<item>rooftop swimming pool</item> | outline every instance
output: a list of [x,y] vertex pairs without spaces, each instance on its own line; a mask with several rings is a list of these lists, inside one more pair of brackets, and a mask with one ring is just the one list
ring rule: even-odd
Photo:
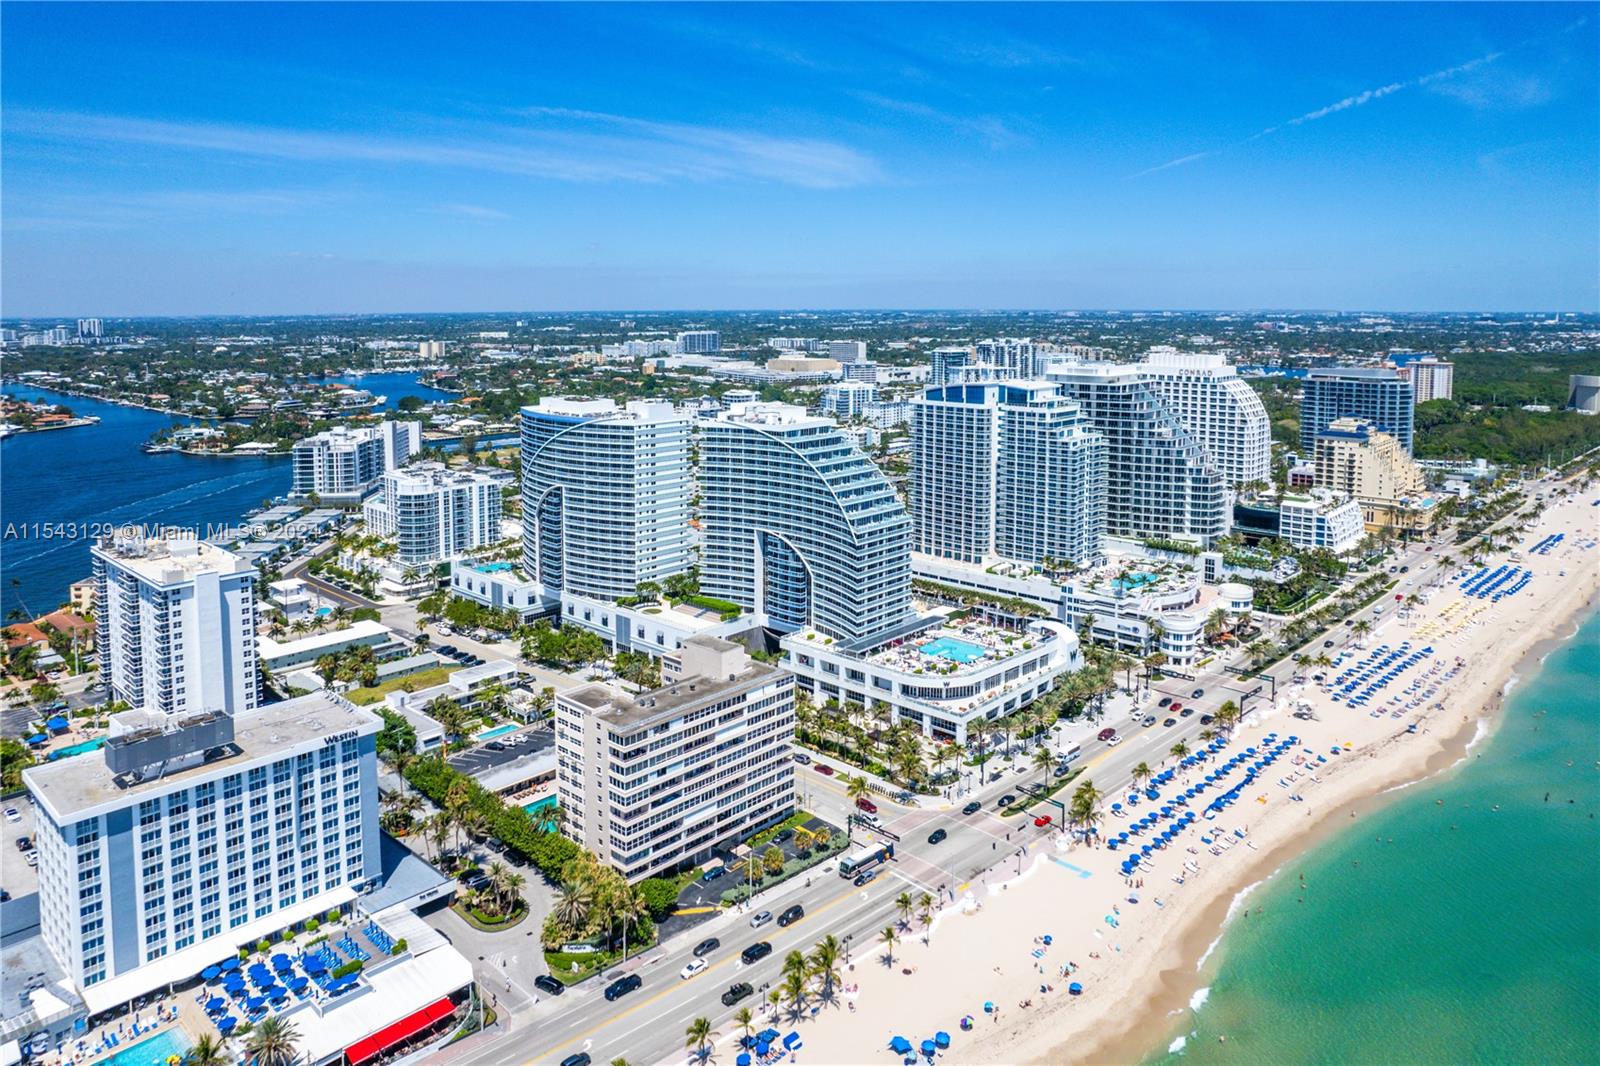
[[943,636],[920,646],[919,651],[925,655],[941,658],[961,664],[968,664],[984,657],[985,651],[982,647],[953,637]]
[[501,561],[497,562],[485,563],[472,565],[468,568],[481,573],[495,573],[507,571],[514,569],[514,563],[507,561]]
[[515,731],[518,727],[514,724],[504,724],[477,734],[477,740],[489,740]]
[[189,1050],[189,1043],[182,1030],[175,1026],[148,1039],[116,1051],[103,1061],[103,1066],[168,1066],[169,1061],[175,1056],[181,1061]]
[[1148,572],[1137,572],[1132,572],[1125,578],[1114,579],[1112,583],[1114,589],[1125,592],[1135,590],[1158,581],[1158,575]]

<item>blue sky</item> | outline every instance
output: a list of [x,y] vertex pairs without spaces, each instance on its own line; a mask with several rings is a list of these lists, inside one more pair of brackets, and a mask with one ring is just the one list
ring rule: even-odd
[[3,314],[28,315],[786,307],[1595,309],[1600,302],[1600,4],[955,6],[72,5],[6,3],[2,10]]

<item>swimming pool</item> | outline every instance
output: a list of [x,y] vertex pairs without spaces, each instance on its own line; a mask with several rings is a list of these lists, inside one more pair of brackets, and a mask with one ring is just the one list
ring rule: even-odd
[[147,1040],[119,1049],[103,1061],[103,1066],[166,1066],[170,1058],[176,1056],[181,1060],[188,1051],[190,1046],[182,1030],[175,1026]]
[[482,740],[489,740],[515,731],[518,727],[514,724],[505,724],[477,734],[477,739]]
[[315,613],[319,618],[328,616],[333,612],[333,608],[328,606],[322,606],[317,608]]
[[49,753],[46,761],[61,758],[74,756],[94,751],[102,747],[106,742],[105,737],[82,742]]
[[1117,591],[1127,591],[1134,590],[1157,581],[1159,576],[1152,572],[1132,572],[1125,578],[1120,578],[1113,580],[1112,585]]
[[547,820],[540,813],[558,805],[558,798],[551,794],[523,807],[536,824],[547,824]]
[[948,636],[942,636],[919,647],[922,654],[941,658],[961,664],[968,664],[984,657],[986,651],[980,646]]
[[486,563],[471,566],[470,568],[481,573],[497,573],[511,570],[515,567],[513,563],[505,561],[500,562]]

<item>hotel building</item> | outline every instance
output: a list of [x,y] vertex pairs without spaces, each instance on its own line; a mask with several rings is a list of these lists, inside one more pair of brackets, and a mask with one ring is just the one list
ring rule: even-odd
[[570,593],[610,600],[633,596],[640,582],[661,580],[691,567],[689,417],[665,403],[631,402],[620,408],[612,401],[547,398],[522,410],[524,570],[552,594]]
[[1284,494],[1279,503],[1279,537],[1300,548],[1313,549],[1320,548],[1341,555],[1355,550],[1366,534],[1362,509],[1356,499],[1324,489],[1313,489],[1309,494]]
[[915,551],[979,564],[1001,558],[1040,563],[1049,558],[1083,566],[1100,555],[1104,533],[1107,483],[1105,438],[1089,424],[1078,404],[1061,396],[1059,386],[1041,381],[972,380],[930,389],[913,402],[911,485]]
[[172,714],[132,711],[112,717],[111,736],[102,751],[28,768],[22,778],[37,807],[41,926],[44,942],[85,996],[90,1015],[184,980],[236,953],[238,946],[352,902],[359,888],[380,874],[375,737],[382,723],[376,714],[321,692],[235,715],[206,711]]
[[421,422],[385,422],[375,426],[356,427],[338,426],[296,442],[293,449],[293,496],[304,497],[315,493],[329,503],[356,503],[379,484],[385,473],[398,468],[421,449]]
[[700,477],[703,531],[701,586],[704,592],[765,614],[767,625],[784,632],[809,625],[840,639],[853,639],[897,625],[910,615],[910,521],[884,474],[851,443],[832,419],[809,415],[796,405],[738,404],[702,426]]
[[238,556],[204,541],[121,536],[103,539],[90,548],[98,607],[96,636],[102,675],[112,698],[144,710],[174,713],[213,711],[235,714],[255,708],[258,701],[256,570]]
[[499,480],[471,471],[453,470],[441,462],[418,463],[384,475],[380,493],[366,502],[363,511],[368,531],[395,538],[398,548],[395,561],[404,566],[421,566],[454,559],[501,539],[502,494]]
[[1106,533],[1138,539],[1174,539],[1207,546],[1228,532],[1230,521],[1224,478],[1212,461],[1201,439],[1189,431],[1141,366],[1123,364],[1053,362],[1047,370],[1047,380],[1060,385],[1064,396],[1076,401],[1094,428],[1105,437],[1107,458]]
[[1354,497],[1360,502],[1367,530],[1375,532],[1388,527],[1413,531],[1428,528],[1433,501],[1425,496],[1426,475],[1396,438],[1377,429],[1370,421],[1352,418],[1336,419],[1317,436],[1315,458],[1317,487]]
[[1390,367],[1312,369],[1304,381],[1301,406],[1301,452],[1307,456],[1315,454],[1318,436],[1336,420],[1351,417],[1370,422],[1374,429],[1394,438],[1408,456],[1413,448],[1414,405],[1412,384]]
[[1182,353],[1165,346],[1152,349],[1140,367],[1192,436],[1199,440],[1216,468],[1231,486],[1241,486],[1252,482],[1271,483],[1271,427],[1265,408],[1256,392],[1219,353]]
[[564,832],[633,881],[707,858],[713,846],[734,844],[791,813],[794,807],[794,680],[785,670],[751,660],[740,645],[702,636],[687,640],[670,664],[673,680],[652,691],[631,695],[609,685],[590,684],[556,695],[557,792],[567,815]]

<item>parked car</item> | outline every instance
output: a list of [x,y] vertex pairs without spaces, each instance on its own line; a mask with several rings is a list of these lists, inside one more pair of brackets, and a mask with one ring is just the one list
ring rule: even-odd
[[4,811],[4,816],[7,822],[16,823],[21,821],[21,815],[17,808],[13,807],[7,807]]
[[1033,824],[1037,827],[1045,827],[1051,824],[1052,820],[1052,815],[1042,815],[1034,818]]
[[962,808],[962,813],[969,816],[978,812],[981,808],[981,803],[977,801],[971,801]]
[[753,994],[754,990],[752,985],[746,982],[740,982],[732,985],[721,995],[721,1001],[724,1006],[732,1006]]
[[833,776],[835,772],[831,766],[824,764],[818,763],[813,766],[815,771],[826,776]]
[[726,867],[719,865],[708,869],[701,875],[700,880],[704,883],[709,883],[723,876],[726,872]]
[[805,913],[802,905],[797,904],[788,908],[781,913],[778,919],[778,925],[781,927],[786,927],[795,923],[802,919]]
[[565,992],[565,985],[551,975],[546,974],[537,976],[532,983],[537,990],[552,996],[559,996]]
[[604,998],[608,1001],[614,1001],[642,986],[642,978],[635,974],[631,974],[615,980],[605,989]]
[[489,750],[500,752],[508,750],[506,744],[498,740],[491,740],[484,746]]
[[685,980],[690,979],[706,969],[709,965],[705,959],[697,957],[691,960],[680,972],[680,978]]
[[793,752],[792,757],[793,761],[799,764],[804,765],[811,764],[812,760],[808,754],[801,752]]
[[762,941],[750,945],[741,952],[741,959],[745,965],[752,965],[772,953],[772,945],[768,942]]
[[474,872],[462,879],[462,885],[469,890],[481,890],[487,887],[489,883],[489,878],[481,872]]
[[560,1066],[591,1066],[592,1060],[589,1054],[585,1052],[577,1052],[565,1058],[561,1061]]
[[1108,727],[1100,731],[1097,735],[1097,739],[1103,742],[1111,740],[1117,734],[1115,728]]
[[941,842],[947,838],[947,832],[942,827],[932,832],[927,839],[930,845],[935,845]]
[[1016,798],[1014,794],[1006,794],[999,798],[997,802],[997,806],[1002,808],[1010,805],[1015,802]]
[[771,921],[773,916],[771,910],[763,910],[753,915],[749,923],[752,928],[758,928],[766,924]]
[[698,957],[703,957],[720,948],[720,939],[713,937],[705,940],[696,945],[693,950],[693,954]]
[[26,852],[33,846],[29,837],[25,835],[18,838],[15,843],[18,850],[22,852]]
[[792,829],[787,828],[778,832],[772,839],[773,844],[781,844],[792,838],[794,834]]
[[856,800],[856,807],[861,810],[871,814],[875,814],[879,811],[877,805],[871,800],[865,797],[861,797]]

